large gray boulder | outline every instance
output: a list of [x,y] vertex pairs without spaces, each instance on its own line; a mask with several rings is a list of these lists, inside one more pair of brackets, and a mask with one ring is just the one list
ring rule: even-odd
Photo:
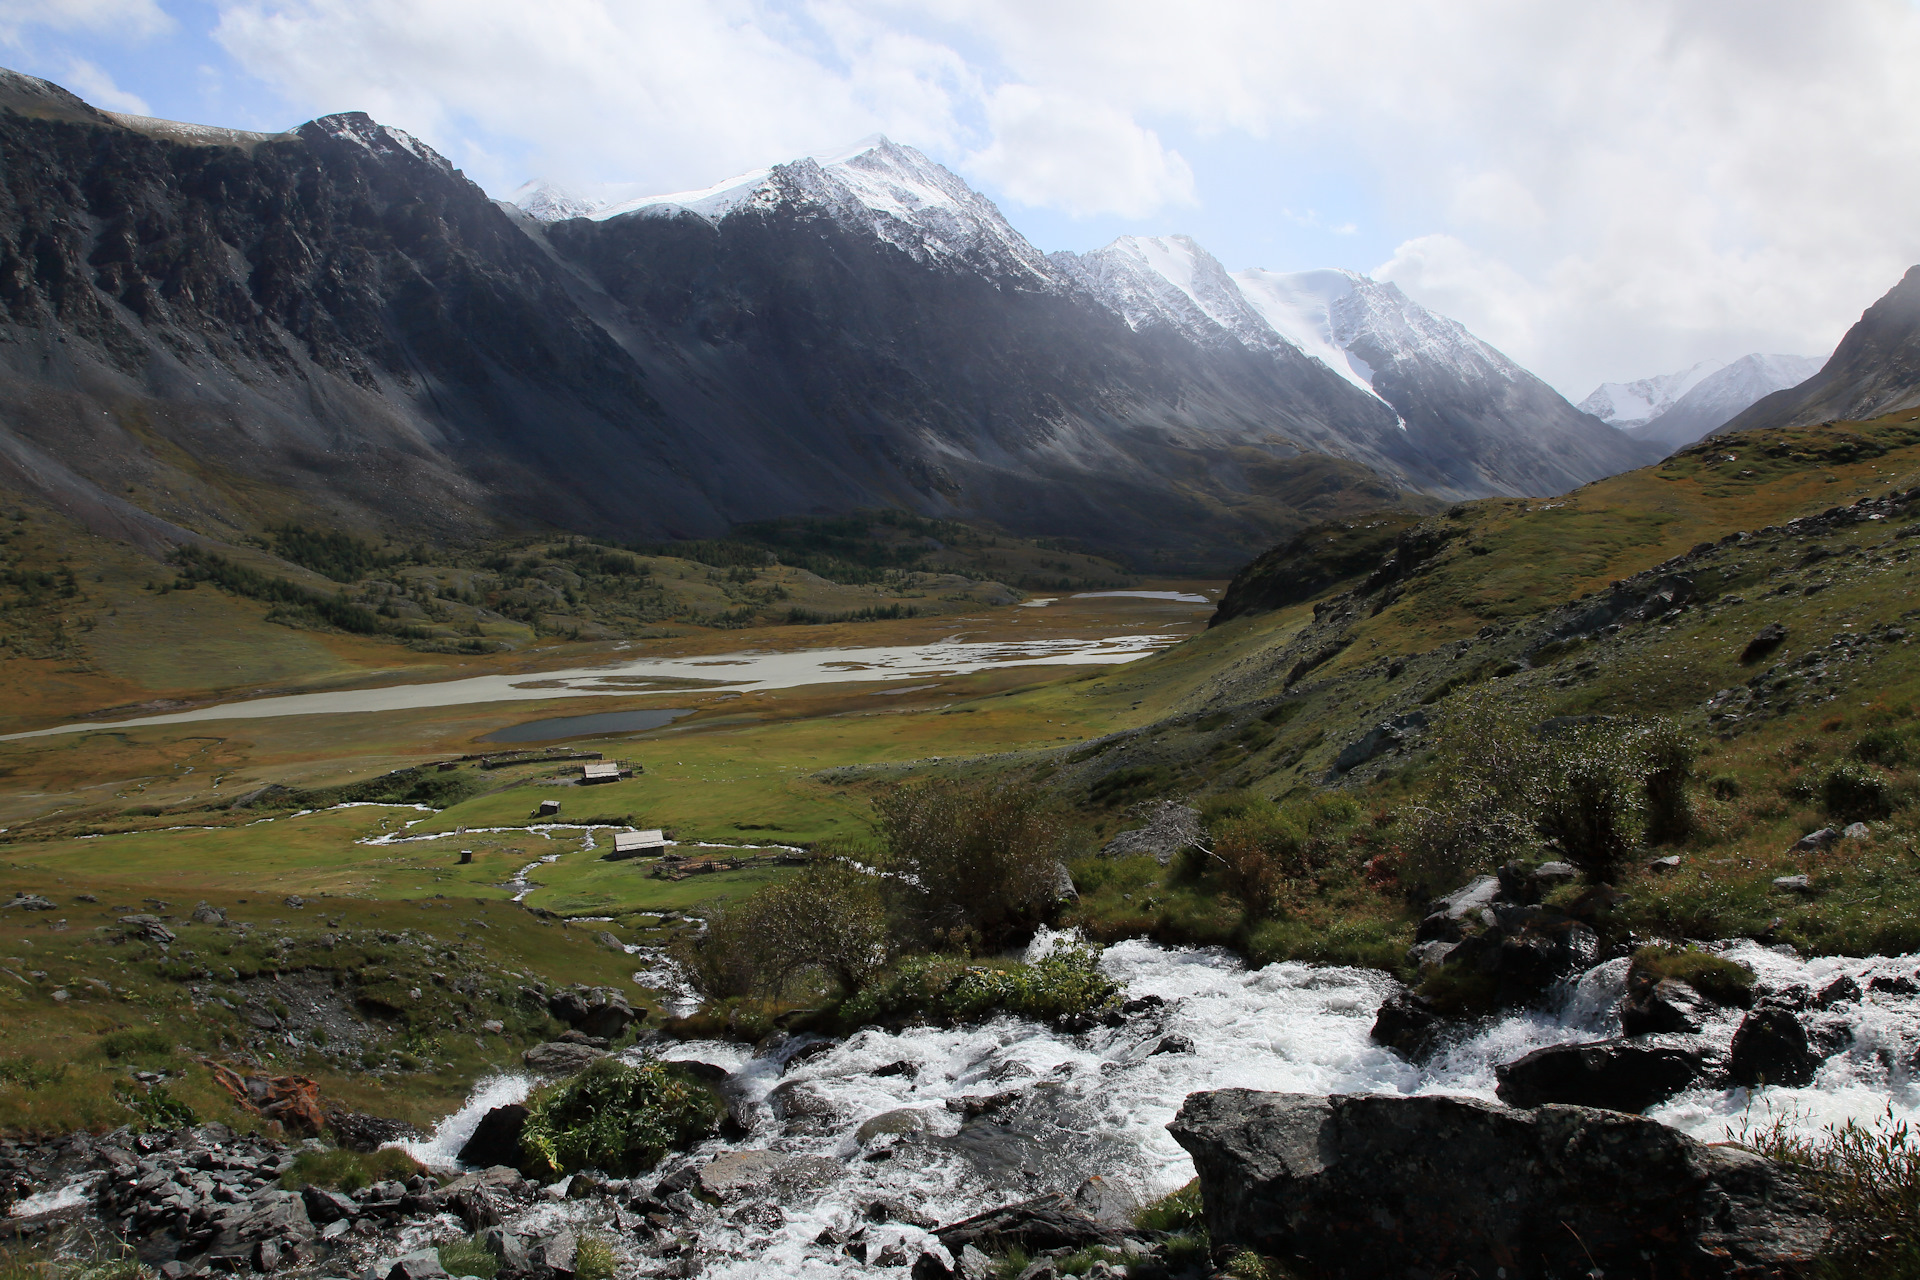
[[1562,1104],[1638,1113],[1695,1084],[1708,1073],[1715,1055],[1712,1046],[1697,1038],[1614,1038],[1606,1040],[1542,1047],[1496,1069],[1498,1098],[1516,1107]]
[[1827,1241],[1831,1229],[1801,1185],[1779,1165],[1737,1147],[1710,1147],[1645,1117],[1559,1105],[1520,1111],[1476,1100],[1444,1097],[1331,1096],[1223,1090],[1190,1095],[1170,1129],[1199,1171],[1209,1230],[1217,1255],[1249,1249],[1328,1280],[1370,1280],[1382,1276],[1505,1275],[1511,1280],[1603,1273],[1608,1280],[1788,1277],[1797,1273]]

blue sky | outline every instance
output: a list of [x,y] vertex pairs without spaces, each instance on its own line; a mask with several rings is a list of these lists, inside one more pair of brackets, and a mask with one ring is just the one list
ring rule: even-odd
[[1756,350],[1820,355],[1920,254],[1920,101],[1909,85],[1920,56],[1920,10],[1906,0],[1619,0],[1584,7],[1526,0],[1360,0],[1340,6],[1284,0],[1050,0],[711,0],[0,0],[0,63],[57,81],[106,108],[237,127],[275,130],[332,110],[361,109],[425,138],[497,196],[535,175],[581,189],[619,181],[678,191],[879,132],[927,151],[987,193],[1041,249],[1090,249],[1120,234],[1190,233],[1231,268],[1344,266],[1388,278],[1516,357],[1577,400],[1601,380],[1640,377]]

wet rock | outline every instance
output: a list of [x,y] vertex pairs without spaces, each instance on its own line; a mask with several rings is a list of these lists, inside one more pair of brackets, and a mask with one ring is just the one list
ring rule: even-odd
[[359,1211],[358,1206],[351,1198],[339,1192],[315,1185],[310,1185],[302,1190],[302,1198],[310,1221],[316,1224],[323,1225],[354,1217]]
[[1086,1178],[1074,1194],[1074,1204],[1095,1221],[1123,1229],[1131,1223],[1133,1215],[1140,1205],[1128,1190],[1111,1180],[1097,1174]]
[[1195,1052],[1195,1045],[1191,1038],[1179,1033],[1171,1033],[1161,1038],[1150,1051],[1149,1056],[1165,1054],[1190,1054]]
[[386,1280],[445,1280],[448,1274],[441,1263],[436,1249],[424,1249],[403,1256],[395,1261],[386,1272]]
[[1627,992],[1623,997],[1619,1008],[1623,1033],[1628,1036],[1655,1034],[1698,1034],[1715,1007],[1688,984],[1675,979],[1653,979],[1652,975],[1636,971],[1630,978]]
[[478,1240],[497,1260],[503,1272],[522,1272],[528,1270],[528,1258],[525,1246],[516,1234],[500,1226],[493,1226],[480,1231]]
[[573,1276],[577,1266],[578,1241],[572,1230],[562,1229],[543,1240],[528,1251],[528,1272],[537,1278],[561,1278]]
[[855,1132],[855,1141],[863,1146],[882,1136],[898,1135],[925,1130],[930,1127],[931,1114],[923,1108],[897,1108],[876,1115],[861,1124]]
[[417,1138],[421,1135],[416,1127],[406,1122],[360,1113],[336,1111],[326,1114],[326,1124],[339,1147],[362,1153],[371,1153],[387,1143]]
[[991,1280],[995,1273],[993,1261],[987,1254],[972,1244],[963,1245],[953,1256],[956,1264],[954,1274],[958,1280]]
[[1877,975],[1869,981],[1868,989],[1873,992],[1903,997],[1920,994],[1920,982],[1916,982],[1914,978],[1904,975]]
[[528,1107],[515,1103],[491,1108],[480,1120],[469,1138],[459,1151],[458,1158],[463,1164],[485,1168],[495,1166],[518,1166],[522,1160],[521,1137],[529,1115]]
[[1824,987],[1813,997],[1812,1004],[1814,1008],[1825,1011],[1841,1004],[1858,1002],[1862,997],[1862,990],[1858,982],[1850,976],[1842,975]]
[[1708,1072],[1709,1055],[1704,1044],[1659,1042],[1625,1037],[1587,1043],[1544,1047],[1496,1068],[1498,1098],[1514,1107],[1534,1107],[1545,1104],[1563,1104],[1637,1113],[1693,1085]]
[[1064,1195],[1050,1194],[1000,1207],[939,1228],[934,1234],[951,1254],[970,1246],[989,1252],[1003,1252],[1017,1246],[1031,1254],[1052,1248],[1079,1248],[1091,1245],[1118,1243],[1120,1233],[1090,1217]]
[[732,1073],[729,1069],[723,1066],[693,1059],[672,1059],[667,1061],[670,1066],[703,1083],[718,1085],[726,1081]]
[[918,1075],[920,1068],[918,1063],[908,1060],[899,1060],[876,1068],[868,1074],[872,1076],[884,1078],[889,1077],[903,1076],[914,1077]]
[[1131,1017],[1166,1007],[1166,1001],[1158,995],[1149,994],[1144,996],[1126,1000],[1120,1007],[1120,1011],[1124,1016]]
[[554,993],[548,1000],[548,1010],[553,1017],[587,1036],[607,1040],[617,1039],[639,1016],[631,1007],[624,994],[615,988],[600,987],[586,990],[565,990]]
[[915,1260],[910,1274],[913,1280],[953,1280],[957,1273],[938,1254],[931,1252],[924,1252]]
[[1810,1084],[1822,1061],[1811,1045],[1805,1027],[1791,1009],[1775,1004],[1763,1004],[1748,1013],[1735,1033],[1730,1047],[1729,1074],[1738,1083],[1749,1086],[1761,1084],[1798,1087]]
[[1418,1060],[1430,1053],[1444,1025],[1444,1019],[1426,1000],[1413,992],[1402,989],[1391,994],[1380,1006],[1370,1037],[1377,1043],[1394,1050],[1410,1060]]
[[872,1201],[865,1207],[863,1216],[870,1223],[898,1223],[932,1231],[936,1225],[935,1220],[914,1206],[897,1199],[884,1198]]
[[1522,1112],[1467,1098],[1282,1094],[1223,1090],[1191,1094],[1169,1130],[1196,1161],[1215,1252],[1245,1249],[1277,1257],[1328,1280],[1440,1274],[1491,1276],[1525,1258],[1528,1276],[1691,1277],[1773,1276],[1807,1265],[1829,1239],[1830,1226],[1792,1174],[1758,1155],[1732,1147],[1709,1147],[1646,1117],[1556,1105]]
[[594,1061],[607,1055],[605,1051],[586,1046],[559,1042],[550,1042],[528,1048],[523,1055],[523,1061],[528,1068],[547,1074],[559,1076],[578,1074]]
[[767,1097],[767,1103],[774,1117],[785,1125],[789,1133],[812,1133],[827,1132],[838,1120],[838,1111],[831,1099],[815,1086],[802,1081],[787,1081],[774,1088]]

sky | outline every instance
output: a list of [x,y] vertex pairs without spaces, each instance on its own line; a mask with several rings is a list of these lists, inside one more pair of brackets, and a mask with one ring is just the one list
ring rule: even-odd
[[1920,0],[1343,0],[706,0],[0,0],[0,64],[54,80],[104,109],[270,131],[356,108],[424,138],[495,196],[537,176],[582,191],[609,182],[672,193],[881,133],[923,150],[983,190],[1041,250],[1088,250],[1123,234],[1190,234],[1232,269],[1345,267],[1394,281],[1419,302],[1454,317],[1577,401],[1602,380],[1628,380],[1755,352],[1820,355],[1920,257]]

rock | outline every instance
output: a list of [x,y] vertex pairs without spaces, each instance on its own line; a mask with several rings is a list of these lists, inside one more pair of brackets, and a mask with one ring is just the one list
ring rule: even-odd
[[863,1147],[878,1137],[922,1131],[930,1127],[931,1113],[921,1108],[897,1108],[876,1115],[862,1123],[855,1132],[855,1141]]
[[386,1280],[445,1280],[448,1274],[441,1263],[436,1249],[424,1249],[403,1256],[395,1261],[386,1273]]
[[920,1068],[918,1063],[910,1060],[899,1060],[876,1068],[868,1074],[875,1077],[886,1077],[903,1076],[914,1077],[918,1075]]
[[313,1223],[323,1225],[354,1217],[359,1211],[358,1205],[349,1197],[341,1193],[315,1185],[309,1185],[302,1190],[302,1198],[308,1217]]
[[625,952],[625,946],[617,936],[610,931],[602,930],[595,934],[595,940],[602,946],[614,951]]
[[1099,1175],[1092,1175],[1085,1179],[1074,1195],[1074,1203],[1095,1221],[1123,1229],[1130,1225],[1135,1212],[1139,1207],[1137,1200],[1131,1193],[1117,1183]]
[[1870,980],[1868,987],[1869,991],[1898,996],[1911,996],[1920,993],[1920,982],[1916,982],[1913,977],[1902,975],[1877,975]]
[[1840,839],[1840,834],[1830,828],[1820,828],[1804,836],[1793,845],[1793,852],[1815,852],[1823,850]]
[[1862,990],[1858,982],[1850,976],[1842,975],[1823,988],[1812,999],[1813,1007],[1820,1010],[1828,1010],[1840,1004],[1858,1002],[1862,997]]
[[548,1012],[557,1020],[574,1027],[587,1016],[587,999],[578,991],[564,990],[554,993],[547,1001]]
[[954,1255],[956,1280],[992,1280],[995,1270],[992,1259],[973,1244],[963,1245]]
[[1756,662],[1770,654],[1782,644],[1788,635],[1786,627],[1778,621],[1767,625],[1752,637],[1742,651],[1739,660],[1741,664],[1750,664]]
[[803,1081],[787,1081],[776,1087],[768,1094],[767,1101],[773,1116],[785,1125],[789,1133],[814,1133],[827,1131],[838,1120],[838,1110],[831,1100],[817,1088]]
[[505,1029],[503,1021],[489,1019],[481,1023],[481,1028],[485,1033],[496,1035],[504,1034]]
[[969,1245],[988,1252],[1003,1252],[1016,1246],[1032,1254],[1043,1250],[1117,1243],[1119,1233],[1088,1216],[1064,1195],[1050,1194],[994,1209],[939,1228],[934,1234],[949,1251],[956,1254]]
[[205,901],[200,901],[191,912],[191,919],[196,923],[213,926],[224,926],[227,922],[226,913],[222,909],[214,907]]
[[371,1153],[387,1143],[416,1138],[421,1135],[416,1127],[406,1122],[359,1113],[337,1111],[326,1114],[326,1124],[339,1147],[363,1153]]
[[593,1049],[606,1050],[610,1047],[610,1041],[604,1038],[591,1036],[577,1029],[569,1029],[559,1035],[553,1043],[585,1046]]
[[515,1103],[494,1107],[483,1115],[456,1158],[463,1164],[485,1168],[495,1166],[518,1167],[522,1159],[521,1137],[529,1115],[528,1107]]
[[1059,1272],[1054,1260],[1050,1258],[1041,1258],[1031,1262],[1017,1274],[1016,1280],[1059,1280]]
[[1682,858],[1678,855],[1669,855],[1664,857],[1653,859],[1648,863],[1648,871],[1657,874],[1677,870],[1682,864]]
[[167,944],[175,941],[175,935],[158,917],[144,914],[119,917],[119,923],[128,926],[128,932],[134,934],[157,944]]
[[573,1232],[563,1228],[540,1242],[527,1252],[528,1271],[536,1277],[558,1278],[573,1276],[577,1265],[578,1240]]
[[1063,903],[1078,903],[1079,895],[1071,874],[1064,862],[1056,860],[1053,865],[1053,877],[1052,894],[1054,902]]
[[1416,711],[1376,724],[1360,738],[1350,743],[1339,752],[1332,764],[1328,779],[1333,779],[1400,747],[1409,738],[1427,725],[1427,713]]
[[517,1235],[501,1226],[491,1226],[482,1231],[477,1239],[498,1261],[502,1271],[519,1272],[528,1270],[527,1250]]
[[1426,1000],[1415,993],[1402,989],[1388,996],[1381,1005],[1371,1032],[1371,1038],[1377,1043],[1394,1050],[1410,1060],[1419,1060],[1431,1051],[1444,1024],[1443,1018]]
[[523,1055],[523,1062],[531,1069],[553,1075],[572,1075],[581,1072],[594,1061],[607,1055],[605,1051],[582,1045],[549,1042],[527,1049]]
[[1563,1104],[1637,1113],[1689,1087],[1707,1073],[1707,1053],[1704,1045],[1655,1042],[1624,1037],[1588,1043],[1544,1047],[1496,1068],[1498,1098],[1514,1107],[1533,1107],[1545,1104]]
[[1173,1033],[1162,1037],[1151,1050],[1148,1056],[1167,1054],[1190,1054],[1196,1051],[1192,1039],[1182,1034]]
[[933,1219],[915,1207],[897,1199],[884,1198],[871,1201],[864,1210],[866,1220],[873,1223],[899,1223],[931,1231],[937,1225]]
[[1729,1073],[1736,1082],[1750,1087],[1763,1083],[1776,1086],[1801,1087],[1811,1082],[1822,1061],[1810,1044],[1806,1029],[1792,1010],[1775,1004],[1764,1003],[1747,1014],[1733,1036],[1729,1059]]
[[576,1029],[588,1035],[610,1040],[618,1038],[640,1017],[621,992],[613,988],[594,988],[590,995],[585,1015],[576,1025]]
[[[727,1201],[751,1194],[804,1190],[824,1185],[838,1177],[843,1170],[839,1163],[826,1157],[786,1155],[762,1150],[727,1152],[690,1173],[686,1187],[709,1200]],[[655,1196],[662,1196],[669,1193],[656,1189]]]
[[1807,875],[1803,874],[1775,877],[1770,884],[1774,892],[1792,893],[1811,896],[1817,892]]
[[1624,1034],[1628,1036],[1655,1034],[1698,1034],[1715,1007],[1686,983],[1673,979],[1652,980],[1651,975],[1637,972],[1630,976],[1627,993],[1622,999],[1619,1010]]
[[1871,838],[1871,829],[1866,822],[1855,821],[1843,829],[1842,834],[1843,838],[1850,840],[1863,840]]
[[29,911],[47,911],[55,909],[55,904],[44,896],[17,891],[15,897],[4,905],[1,909],[17,909]]
[[703,1083],[717,1085],[726,1081],[732,1073],[728,1067],[693,1059],[666,1059],[666,1064]]
[[284,905],[292,909],[298,910],[303,909],[306,904],[306,900],[302,897],[298,895],[289,895],[284,900]]
[[1245,1250],[1282,1258],[1302,1272],[1335,1280],[1439,1274],[1492,1277],[1524,1261],[1523,1276],[1754,1277],[1796,1273],[1827,1243],[1831,1229],[1811,1198],[1787,1170],[1740,1148],[1708,1146],[1647,1118],[1559,1105],[1520,1111],[1471,1099],[1433,1096],[1328,1096],[1225,1090],[1190,1095],[1169,1130],[1196,1161],[1215,1254]]
[[1456,920],[1477,917],[1480,911],[1493,905],[1500,895],[1500,882],[1497,876],[1480,876],[1465,886],[1431,903],[1428,909],[1428,915],[1441,915]]
[[938,1254],[929,1251],[921,1253],[914,1263],[910,1273],[912,1280],[952,1280],[956,1273]]
[[1418,942],[1406,952],[1408,963],[1417,969],[1444,964],[1459,944],[1455,942],[1437,940]]
[[1182,849],[1201,844],[1205,838],[1198,809],[1165,800],[1152,803],[1146,810],[1147,825],[1118,833],[1101,849],[1101,857],[1152,855],[1164,866]]

